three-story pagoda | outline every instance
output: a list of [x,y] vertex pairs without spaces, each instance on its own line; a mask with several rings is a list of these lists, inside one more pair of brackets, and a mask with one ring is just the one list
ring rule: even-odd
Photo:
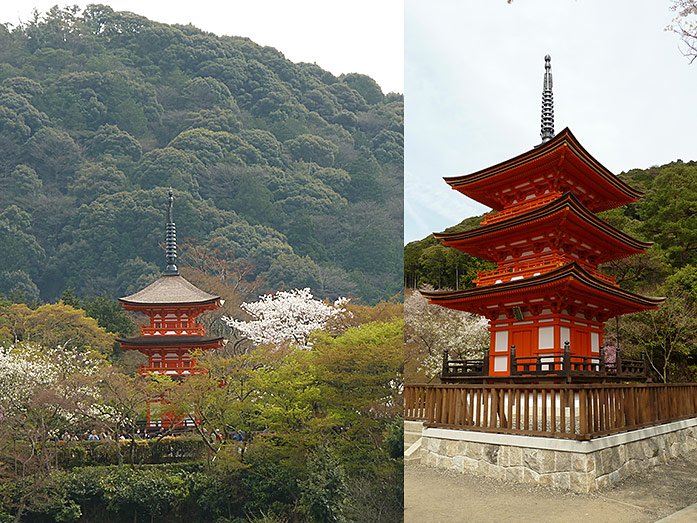
[[[473,288],[451,292],[424,292],[431,303],[482,315],[490,321],[490,348],[483,364],[483,374],[490,376],[568,374],[572,367],[587,375],[603,369],[602,355],[604,323],[612,317],[656,308],[664,299],[646,297],[621,289],[614,279],[598,271],[599,264],[641,253],[652,244],[633,239],[594,214],[636,201],[642,195],[614,175],[584,149],[568,128],[554,136],[551,57],[545,56],[541,144],[514,158],[474,173],[444,179],[452,188],[493,209],[475,230],[433,234],[445,245],[496,263],[496,269],[479,272]],[[458,367],[463,374],[467,373],[466,365]],[[446,355],[444,375],[449,372]]]

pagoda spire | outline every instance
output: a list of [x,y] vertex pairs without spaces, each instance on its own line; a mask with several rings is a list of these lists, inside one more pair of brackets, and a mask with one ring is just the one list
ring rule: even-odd
[[166,254],[167,266],[164,272],[165,275],[178,275],[179,273],[176,263],[177,256],[176,227],[172,217],[172,211],[174,198],[172,189],[170,187],[168,195],[168,208],[167,215],[166,238]]
[[552,83],[551,63],[551,59],[550,55],[545,55],[545,70],[543,86],[542,103],[541,128],[541,133],[542,143],[549,141],[554,135],[554,119]]

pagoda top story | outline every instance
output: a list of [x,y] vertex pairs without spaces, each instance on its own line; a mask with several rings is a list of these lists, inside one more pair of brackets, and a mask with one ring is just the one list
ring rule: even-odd
[[551,58],[548,54],[545,58],[545,69],[542,99],[541,132],[542,143],[515,157],[495,165],[470,174],[443,178],[452,188],[497,211],[507,210],[503,213],[498,213],[498,219],[506,218],[522,209],[529,210],[532,206],[544,204],[567,192],[573,193],[587,209],[595,213],[615,208],[635,201],[643,195],[622,181],[589,154],[567,127],[555,136],[552,85]]
[[572,192],[591,212],[600,212],[636,201],[642,194],[619,179],[586,151],[569,129],[565,128],[553,138],[522,154],[488,168],[466,175],[443,178],[452,188],[498,211],[515,203],[521,203],[531,196],[545,192],[556,193]]
[[137,292],[118,299],[127,310],[140,310],[144,307],[151,306],[180,306],[193,305],[204,310],[217,308],[221,305],[219,296],[210,294],[196,287],[180,275],[176,264],[177,256],[176,229],[175,224],[172,220],[173,193],[170,188],[166,234],[166,254],[167,266],[161,277],[151,284]]
[[192,304],[201,305],[214,304],[221,299],[219,297],[205,292],[195,286],[178,274],[173,275],[169,274],[165,274],[151,284],[139,291],[128,296],[118,299],[125,305],[179,305]]

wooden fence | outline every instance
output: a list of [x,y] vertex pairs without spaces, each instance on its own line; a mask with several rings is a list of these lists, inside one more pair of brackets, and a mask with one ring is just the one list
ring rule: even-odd
[[489,432],[585,440],[697,416],[697,384],[582,384],[532,385],[512,384],[490,385],[459,385],[406,385],[404,392],[405,419],[425,421],[427,426]]

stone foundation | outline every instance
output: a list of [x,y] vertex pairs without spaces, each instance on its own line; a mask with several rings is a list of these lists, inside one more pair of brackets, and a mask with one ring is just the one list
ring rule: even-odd
[[656,466],[689,451],[697,448],[697,418],[680,421],[587,441],[581,441],[536,437],[484,433],[471,431],[429,428],[424,428],[419,454],[420,462],[425,465],[475,474],[498,479],[537,484],[572,492],[584,493],[608,487],[633,474]]

